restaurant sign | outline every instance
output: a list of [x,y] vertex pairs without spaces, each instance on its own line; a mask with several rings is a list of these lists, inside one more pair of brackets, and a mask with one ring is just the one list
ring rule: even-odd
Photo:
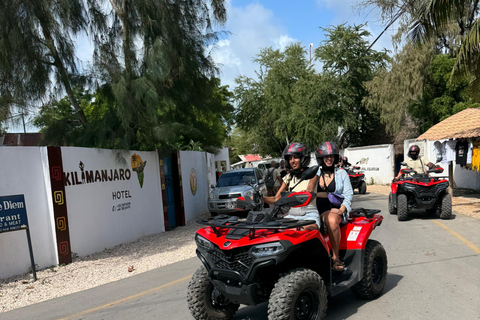
[[25,202],[24,195],[0,196],[0,232],[15,231],[15,230],[24,229],[28,227],[28,223]]

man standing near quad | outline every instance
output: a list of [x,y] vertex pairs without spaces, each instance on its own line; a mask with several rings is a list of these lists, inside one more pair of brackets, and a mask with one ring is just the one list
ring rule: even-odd
[[[431,169],[435,167],[435,165],[423,156],[419,156],[420,150],[419,146],[417,145],[413,145],[409,147],[408,156],[409,158],[404,161],[406,163],[407,167],[412,169],[418,173],[426,173],[425,167],[427,167]],[[398,174],[395,178],[396,181],[402,177],[402,174],[400,170]]]
[[280,187],[280,183],[278,177],[280,177],[280,173],[278,169],[276,167],[276,162],[272,160],[269,169],[265,170],[264,174],[264,178],[267,189],[267,195],[270,196],[275,196],[277,192]]

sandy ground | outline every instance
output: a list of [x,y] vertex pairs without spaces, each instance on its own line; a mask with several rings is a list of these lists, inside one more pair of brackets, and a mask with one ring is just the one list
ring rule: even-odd
[[[138,274],[195,256],[195,249],[194,234],[201,226],[192,221],[183,227],[179,227],[172,231],[146,236],[134,242],[121,245],[86,257],[76,258],[71,264],[53,267],[38,271],[37,276],[38,280],[34,282],[31,274],[0,280],[0,313],[91,288]],[[480,219],[480,194],[469,194],[460,190],[455,190],[453,201],[453,211],[457,214],[463,214]],[[390,185],[369,185],[366,193],[376,193],[388,196],[390,189]]]

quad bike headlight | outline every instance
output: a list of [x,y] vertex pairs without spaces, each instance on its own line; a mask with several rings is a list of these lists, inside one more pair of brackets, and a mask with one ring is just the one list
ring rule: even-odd
[[253,246],[251,252],[254,256],[258,257],[262,257],[277,254],[285,250],[284,246],[279,242],[271,242],[273,243],[269,243]]
[[205,249],[213,249],[213,244],[208,240],[201,236],[197,234],[196,235],[195,239],[198,246],[201,247]]

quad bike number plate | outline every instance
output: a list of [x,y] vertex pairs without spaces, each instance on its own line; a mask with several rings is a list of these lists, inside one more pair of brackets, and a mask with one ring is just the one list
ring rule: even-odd
[[356,241],[359,234],[362,228],[361,226],[355,226],[349,234],[347,238],[347,241]]

